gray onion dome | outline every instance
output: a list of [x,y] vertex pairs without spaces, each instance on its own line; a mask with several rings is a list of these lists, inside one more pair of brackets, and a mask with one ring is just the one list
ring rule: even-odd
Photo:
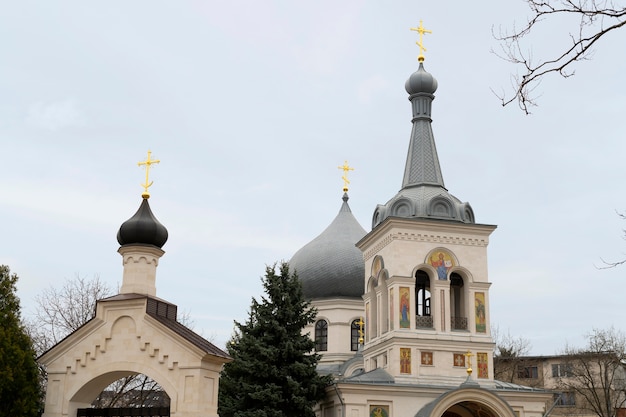
[[304,294],[307,299],[315,299],[343,297],[360,299],[364,292],[364,263],[362,253],[355,245],[366,233],[365,229],[361,226],[353,215],[347,202],[350,197],[344,192],[342,205],[338,214],[331,224],[318,236],[295,253],[289,262],[291,272],[296,272],[302,284]]
[[135,214],[121,225],[117,235],[117,239],[120,245],[138,244],[151,245],[161,248],[166,242],[168,238],[168,231],[155,217],[150,208],[147,198],[144,198],[139,208]]
[[411,95],[420,93],[433,94],[437,90],[438,84],[436,79],[429,73],[424,69],[423,63],[420,63],[418,70],[411,75],[405,84],[405,88],[407,92]]

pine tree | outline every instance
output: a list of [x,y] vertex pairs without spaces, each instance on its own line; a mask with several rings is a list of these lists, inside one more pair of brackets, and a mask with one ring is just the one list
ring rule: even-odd
[[10,269],[6,266],[0,264],[0,417],[8,417],[21,416],[25,417],[38,416],[40,409],[41,389],[39,385],[39,371],[31,341],[20,321],[20,306],[19,299],[16,295],[16,283],[18,279],[16,274],[10,274]]
[[302,333],[305,326],[314,322],[316,311],[304,298],[300,282],[295,274],[290,275],[288,263],[282,262],[279,267],[279,274],[276,274],[276,265],[267,267],[262,282],[265,294],[259,303],[253,298],[248,318],[244,325],[235,321],[235,334],[226,349],[234,360],[225,365],[220,379],[219,406],[218,412],[221,417],[271,417],[314,416],[313,405],[325,396],[325,387],[330,383],[330,379],[317,373],[316,366],[321,356],[314,353],[314,343],[310,337]]

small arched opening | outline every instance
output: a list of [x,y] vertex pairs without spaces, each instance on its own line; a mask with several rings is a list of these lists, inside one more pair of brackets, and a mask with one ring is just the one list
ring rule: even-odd
[[416,310],[416,328],[433,328],[433,322],[431,312],[431,303],[430,280],[428,273],[422,270],[418,270],[415,275],[415,290]]
[[455,272],[450,274],[450,288],[451,330],[468,330],[468,323],[466,309],[466,302],[464,292],[464,278],[459,274]]

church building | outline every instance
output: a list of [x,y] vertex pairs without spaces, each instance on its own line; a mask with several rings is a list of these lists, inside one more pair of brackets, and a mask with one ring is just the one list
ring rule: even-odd
[[[323,355],[317,370],[334,377],[334,384],[327,389],[327,399],[316,408],[319,417],[410,417],[542,417],[552,402],[552,392],[494,380],[493,371],[494,344],[491,331],[487,250],[490,236],[497,226],[477,223],[471,206],[451,194],[445,186],[434,140],[431,113],[437,81],[424,67],[424,57],[420,53],[418,70],[409,77],[405,85],[412,111],[412,127],[401,189],[385,203],[374,208],[371,231],[366,232],[351,213],[346,187],[338,216],[319,236],[296,252],[290,260],[291,269],[297,273],[302,282],[304,294],[318,310],[317,321],[306,330],[314,337],[317,352]],[[420,22],[419,34],[427,33]]]

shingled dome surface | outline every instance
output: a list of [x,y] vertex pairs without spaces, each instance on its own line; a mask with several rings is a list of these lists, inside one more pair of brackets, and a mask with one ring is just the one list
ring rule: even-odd
[[308,299],[332,298],[337,297],[346,298],[361,298],[364,292],[364,261],[360,250],[354,245],[367,233],[353,215],[347,202],[349,197],[344,193],[342,207],[335,219],[319,236],[296,252],[290,260],[290,270],[297,273],[302,283],[304,295]]

